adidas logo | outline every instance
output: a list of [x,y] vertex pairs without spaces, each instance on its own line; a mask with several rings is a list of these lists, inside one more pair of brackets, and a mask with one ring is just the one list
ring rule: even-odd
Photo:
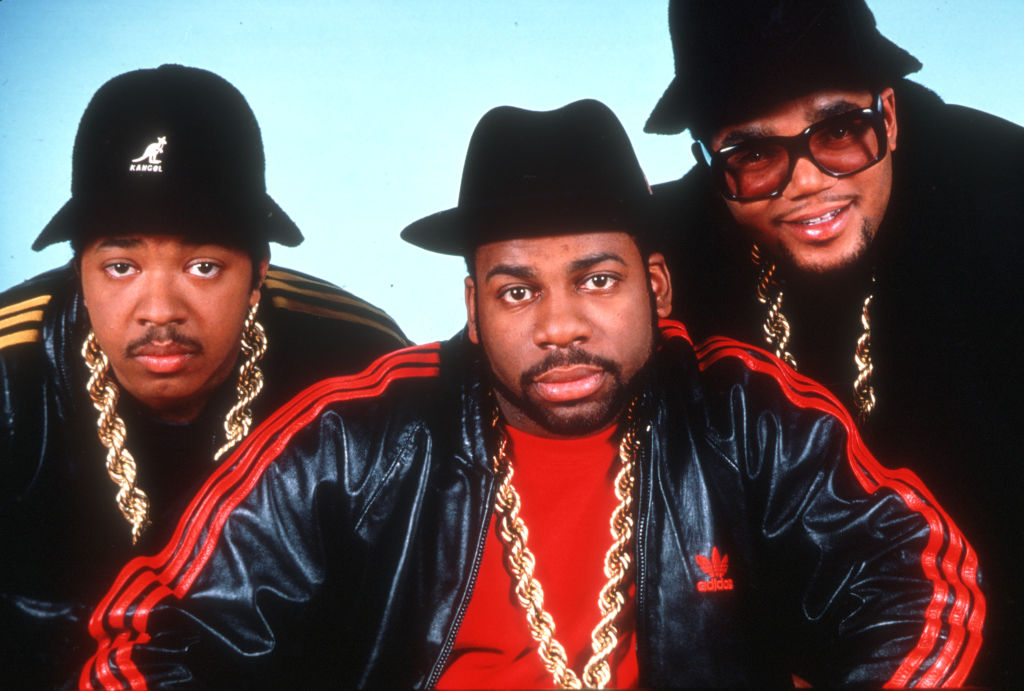
[[697,583],[697,590],[702,593],[734,589],[733,580],[725,577],[728,567],[728,555],[720,555],[717,547],[713,547],[710,559],[702,555],[696,555],[696,561],[698,565],[708,578]]
[[158,158],[163,152],[164,148],[167,143],[167,139],[163,136],[159,136],[155,142],[149,144],[140,156],[132,160],[129,170],[131,172],[162,172],[162,161]]

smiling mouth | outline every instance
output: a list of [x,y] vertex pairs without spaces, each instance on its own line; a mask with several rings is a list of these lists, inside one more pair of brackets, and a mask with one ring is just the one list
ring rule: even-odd
[[803,218],[781,219],[779,223],[786,228],[799,240],[803,242],[820,244],[829,242],[841,235],[846,225],[853,202],[851,201],[843,205],[811,217]]
[[840,207],[824,214],[813,218],[794,222],[799,224],[808,226],[823,223],[833,219],[838,216],[844,207]]
[[534,379],[532,385],[540,397],[547,402],[564,404],[585,399],[600,389],[604,381],[606,373],[604,369],[589,365],[576,365],[567,367],[557,367],[548,370]]

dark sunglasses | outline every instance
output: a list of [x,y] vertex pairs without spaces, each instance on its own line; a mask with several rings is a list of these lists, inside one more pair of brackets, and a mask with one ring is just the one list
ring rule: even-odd
[[749,139],[711,152],[702,141],[694,142],[692,149],[698,162],[708,166],[719,189],[727,199],[735,201],[755,201],[779,196],[790,182],[797,160],[805,156],[823,173],[838,178],[856,174],[872,166],[884,158],[887,150],[887,140],[881,94],[876,94],[872,107],[848,112],[821,120],[794,136],[774,136]]

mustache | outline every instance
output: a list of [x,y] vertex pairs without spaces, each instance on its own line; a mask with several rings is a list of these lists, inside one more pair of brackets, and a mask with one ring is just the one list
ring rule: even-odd
[[552,351],[540,362],[532,366],[523,372],[520,379],[520,383],[524,388],[533,380],[548,371],[552,369],[577,365],[588,365],[602,368],[617,378],[621,377],[621,368],[616,362],[588,352],[575,345]]
[[137,355],[142,348],[150,345],[172,343],[201,354],[203,350],[202,344],[197,340],[186,335],[174,324],[159,326],[150,326],[143,336],[129,343],[126,347],[126,356],[131,357]]

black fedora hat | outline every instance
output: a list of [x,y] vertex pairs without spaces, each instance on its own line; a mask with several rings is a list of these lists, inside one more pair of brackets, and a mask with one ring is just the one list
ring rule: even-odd
[[108,232],[179,233],[232,244],[271,241],[295,247],[303,240],[300,230],[266,192],[263,147],[257,120],[240,92],[226,80],[208,71],[174,64],[124,73],[105,83],[94,95],[81,118],[72,155],[71,197],[42,231],[32,246],[36,251],[56,242],[71,240],[73,245]]
[[874,17],[863,0],[670,0],[669,20],[676,74],[645,124],[645,132],[675,134],[687,128],[700,130],[740,120],[768,106],[824,87],[880,88],[922,68],[920,61],[884,37],[877,29]]
[[552,111],[532,111],[508,106],[496,107],[483,116],[470,139],[463,172],[458,206],[415,221],[401,232],[403,240],[435,252],[464,256],[482,244],[507,238],[618,230],[637,235],[649,233],[650,189],[622,124],[607,106],[595,100],[582,100]]

